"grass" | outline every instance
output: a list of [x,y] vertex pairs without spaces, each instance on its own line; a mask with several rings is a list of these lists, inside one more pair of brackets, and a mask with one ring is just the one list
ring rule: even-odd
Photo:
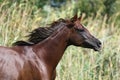
[[[102,48],[101,52],[96,52],[92,50],[88,49],[84,49],[79,47],[71,46],[67,49],[62,59],[57,67],[57,79],[55,80],[120,80],[120,33],[120,24],[116,22],[119,22],[117,18],[120,14],[119,11],[112,16],[110,18],[109,23],[106,23],[107,19],[107,16],[101,16],[98,11],[97,15],[93,20],[93,17],[88,17],[86,20],[83,16],[82,24],[83,23],[91,33],[102,41]],[[5,5],[7,5],[7,3],[6,1],[0,5],[0,45],[5,46],[11,46],[13,42],[17,41],[18,40],[24,40],[27,38],[24,36],[28,35],[28,33],[34,29],[39,26],[45,26],[53,21],[54,21],[60,18],[65,18],[72,17],[74,12],[73,9],[75,5],[73,5],[70,7],[66,9],[63,8],[59,9],[54,9],[47,6],[44,7],[44,11],[40,9],[38,10],[36,10],[36,8],[28,3],[18,5],[15,3],[14,3],[8,8],[4,9]],[[45,11],[47,11],[48,12],[44,14]],[[33,13],[34,10],[34,15]]]

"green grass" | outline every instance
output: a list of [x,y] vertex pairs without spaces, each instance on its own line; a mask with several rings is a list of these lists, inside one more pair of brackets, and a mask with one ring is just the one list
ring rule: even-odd
[[[99,10],[97,14],[97,15],[93,20],[93,17],[89,17],[86,19],[83,17],[82,23],[85,24],[86,28],[95,36],[101,40],[102,44],[102,48],[101,52],[96,52],[92,50],[88,49],[84,49],[79,47],[71,46],[67,49],[62,59],[57,67],[57,79],[55,80],[120,80],[120,25],[118,19],[117,19],[120,15],[119,11],[111,16],[109,22],[110,23],[106,23],[107,18],[105,15],[104,17],[99,14]],[[17,41],[18,40],[25,40],[26,38],[25,36],[29,34],[29,32],[39,26],[46,26],[46,24],[50,24],[51,22],[56,20],[60,18],[69,18],[73,16],[73,11],[74,13],[73,7],[74,9],[75,5],[72,5],[70,8],[69,6],[66,10],[65,8],[57,9],[50,8],[49,6],[45,6],[44,10],[48,11],[48,12],[44,14],[44,11],[40,10],[42,9],[36,10],[34,6],[33,6],[28,3],[18,5],[15,3],[13,3],[13,5],[6,9],[4,9],[4,6],[8,3],[6,2],[5,2],[0,5],[0,45],[5,46],[11,46],[13,42]],[[32,14],[33,12],[34,10],[34,14]]]

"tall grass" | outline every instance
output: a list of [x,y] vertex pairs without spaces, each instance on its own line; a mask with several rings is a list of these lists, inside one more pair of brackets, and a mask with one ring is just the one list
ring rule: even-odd
[[[88,49],[78,48],[80,47],[71,46],[67,49],[61,61],[57,67],[57,79],[55,80],[120,80],[120,26],[117,20],[118,20],[117,17],[120,16],[120,12],[116,13],[110,17],[109,23],[106,23],[107,19],[107,16],[101,16],[98,10],[98,12],[95,18],[91,17],[89,17],[86,19],[85,19],[83,14],[83,19],[81,23],[85,24],[86,27],[91,33],[102,41],[102,48],[101,52],[96,52],[92,50]],[[27,3],[20,4],[14,3],[8,8],[3,8],[8,4],[7,0],[0,5],[0,45],[5,46],[11,46],[13,42],[18,41],[16,40],[26,39],[26,37],[25,36],[29,34],[29,32],[36,28],[36,27],[43,26],[49,26],[46,24],[50,24],[51,22],[56,20],[60,18],[69,18],[73,16],[74,8],[75,7],[74,2],[72,6],[65,9],[64,7],[60,9],[55,9],[48,7],[50,6],[45,6],[43,12],[41,9],[37,10],[35,9],[34,5],[29,4],[29,2]],[[44,11],[46,11],[48,12],[44,14]],[[80,12],[81,11],[77,12],[80,13]],[[33,13],[34,11],[34,15]]]

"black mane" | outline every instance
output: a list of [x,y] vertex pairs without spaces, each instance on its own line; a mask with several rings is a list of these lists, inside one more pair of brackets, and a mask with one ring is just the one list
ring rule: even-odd
[[60,27],[58,25],[62,22],[66,23],[66,20],[62,19],[60,19],[52,23],[50,27],[40,27],[36,29],[31,32],[30,33],[27,37],[29,37],[27,41],[18,41],[14,43],[13,42],[13,46],[17,46],[15,45],[22,46],[30,46],[38,43],[49,37],[52,33],[58,29]]

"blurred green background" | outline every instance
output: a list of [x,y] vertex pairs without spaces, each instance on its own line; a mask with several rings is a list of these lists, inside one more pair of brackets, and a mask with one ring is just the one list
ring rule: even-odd
[[11,46],[13,42],[17,41],[18,40],[26,40],[27,38],[28,37],[24,37],[29,34],[29,32],[38,27],[50,26],[48,25],[50,23],[60,18],[71,18],[76,13],[78,13],[78,15],[83,14],[82,22],[81,23],[85,25],[88,30],[95,36],[101,40],[102,44],[102,48],[101,52],[96,52],[92,50],[73,46],[70,46],[66,51],[62,59],[57,67],[57,76],[56,80],[120,80],[120,0],[0,0],[0,45],[3,46]]

